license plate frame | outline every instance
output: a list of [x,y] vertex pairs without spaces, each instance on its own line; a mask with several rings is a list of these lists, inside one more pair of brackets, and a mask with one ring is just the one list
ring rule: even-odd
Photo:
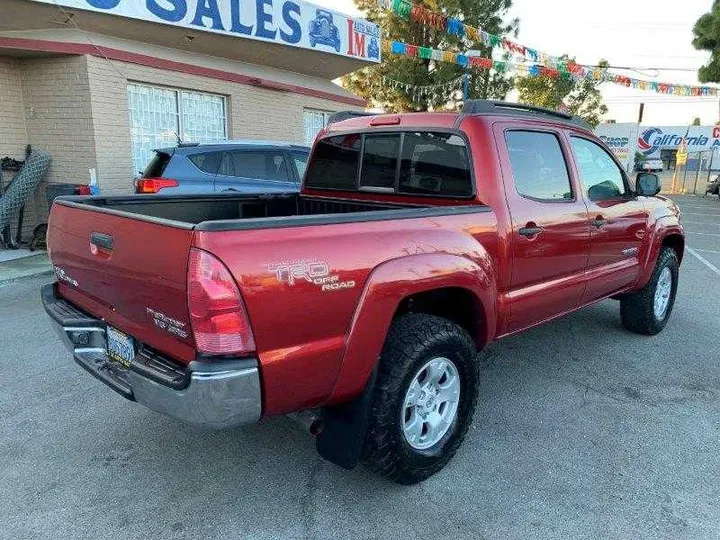
[[110,359],[128,368],[134,359],[136,354],[135,342],[134,338],[110,326],[107,326],[106,333],[107,338],[106,353]]

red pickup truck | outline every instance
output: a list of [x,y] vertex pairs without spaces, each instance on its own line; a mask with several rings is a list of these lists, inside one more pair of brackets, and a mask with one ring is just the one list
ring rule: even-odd
[[49,221],[49,247],[57,281],[41,290],[45,308],[82,367],[123,396],[179,419],[211,427],[231,426],[298,411],[310,419],[320,455],[348,469],[360,462],[401,484],[419,482],[441,469],[458,449],[471,422],[478,397],[478,351],[491,342],[611,297],[620,300],[620,322],[630,331],[651,336],[664,329],[673,308],[685,243],[680,211],[672,201],[659,196],[658,177],[644,172],[632,183],[618,162],[582,121],[560,113],[500,102],[470,101],[461,112],[335,118],[316,140],[300,194],[258,195],[68,197],[56,200]]

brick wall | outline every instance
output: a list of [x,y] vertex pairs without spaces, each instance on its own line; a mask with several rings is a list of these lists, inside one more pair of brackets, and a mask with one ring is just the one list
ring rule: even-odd
[[99,186],[103,193],[128,193],[133,191],[133,180],[137,171],[133,170],[132,159],[127,91],[126,64],[95,57],[87,57],[87,63],[90,88],[90,104],[92,109],[97,159],[97,174]]
[[246,138],[304,143],[303,120],[303,108],[310,108],[329,111],[349,110],[352,106],[333,101],[271,90],[213,79],[93,57],[87,57],[94,128],[96,140],[98,173],[100,185],[103,190],[112,193],[129,192],[132,188],[133,170],[131,156],[130,132],[126,86],[128,81],[220,94],[227,97],[228,113],[228,136],[234,139]]
[[[25,125],[21,82],[18,59],[0,56],[0,158],[7,156],[20,160],[24,158],[25,147],[27,143],[27,135]],[[9,183],[15,172],[4,172],[0,178],[3,188]]]
[[21,160],[24,156],[24,150],[27,143],[27,135],[25,125],[21,80],[18,59],[0,56],[0,157],[8,156]]
[[[65,56],[60,57],[23,59],[20,63],[20,69],[27,140],[33,147],[47,151],[52,159],[45,182],[88,183],[89,169],[96,166],[95,144],[86,56]],[[28,208],[25,230],[30,229],[34,223],[46,221],[47,213],[45,186],[41,185],[35,193],[34,208]]]

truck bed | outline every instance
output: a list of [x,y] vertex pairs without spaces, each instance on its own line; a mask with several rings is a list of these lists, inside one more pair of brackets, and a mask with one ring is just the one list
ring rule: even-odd
[[201,230],[240,230],[337,223],[385,219],[397,219],[453,213],[453,207],[437,207],[403,204],[381,203],[293,194],[245,195],[180,195],[162,196],[68,197],[58,199],[60,204],[88,209],[88,205],[95,211],[150,221],[181,228]]
[[409,287],[417,271],[433,271],[439,280],[449,269],[436,265],[434,253],[467,258],[484,264],[496,249],[495,217],[490,208],[477,203],[427,207],[419,197],[411,204],[380,203],[351,199],[289,194],[263,195],[75,197],[56,199],[49,221],[48,244],[57,278],[57,297],[133,339],[139,353],[158,355],[181,367],[202,360],[192,330],[188,299],[190,254],[199,251],[212,255],[229,273],[241,293],[255,337],[257,355],[264,378],[273,381],[298,381],[307,388],[301,394],[281,384],[264,388],[265,411],[274,415],[299,409],[295,396],[304,395],[302,407],[316,405],[328,395],[338,374],[348,330],[370,275],[387,262],[418,255],[416,266],[391,277]]

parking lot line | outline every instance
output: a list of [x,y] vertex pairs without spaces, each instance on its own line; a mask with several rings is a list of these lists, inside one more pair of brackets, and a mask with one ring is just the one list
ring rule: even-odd
[[687,246],[686,250],[706,266],[714,272],[720,276],[720,270],[714,265],[708,261],[693,249]]
[[720,254],[720,251],[715,251],[711,250],[699,249],[695,248],[693,249],[697,252],[705,253]]
[[715,223],[716,222],[710,221],[706,222],[688,221],[683,220],[683,224],[690,224],[709,225],[714,225]]
[[705,216],[716,217],[720,217],[720,213],[716,214],[700,213],[683,212],[683,216]]

